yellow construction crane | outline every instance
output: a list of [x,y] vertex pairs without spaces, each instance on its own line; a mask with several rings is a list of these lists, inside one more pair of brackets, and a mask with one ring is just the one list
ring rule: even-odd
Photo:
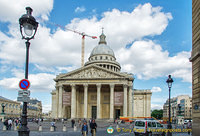
[[86,36],[92,38],[92,39],[96,39],[98,37],[94,36],[91,36],[87,34],[83,33],[85,32],[80,32],[75,30],[69,29],[61,25],[53,23],[54,25],[63,29],[66,30],[76,33],[82,36],[82,47],[81,51],[82,49],[81,54],[81,65],[83,68],[84,64],[84,53],[85,55],[84,51],[85,49],[84,50],[85,46],[85,38]]

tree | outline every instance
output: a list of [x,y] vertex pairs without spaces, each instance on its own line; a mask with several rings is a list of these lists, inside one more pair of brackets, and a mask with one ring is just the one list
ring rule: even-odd
[[163,115],[163,110],[161,110],[163,109],[159,110],[155,109],[157,110],[153,110],[151,114],[151,117],[153,117],[157,119],[162,119]]

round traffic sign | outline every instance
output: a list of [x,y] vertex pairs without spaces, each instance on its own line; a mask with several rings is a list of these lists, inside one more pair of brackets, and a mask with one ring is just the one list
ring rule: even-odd
[[22,79],[19,83],[19,87],[24,90],[28,89],[30,87],[30,83],[28,79]]

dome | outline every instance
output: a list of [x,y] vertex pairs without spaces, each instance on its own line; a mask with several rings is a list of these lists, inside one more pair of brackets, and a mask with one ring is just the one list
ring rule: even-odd
[[114,53],[112,49],[108,46],[104,44],[99,44],[99,45],[95,47],[92,51],[90,56],[99,55],[110,55],[114,57]]
[[102,33],[100,36],[99,46],[98,44],[92,51],[90,57],[91,57],[95,55],[110,55],[114,57],[114,53],[112,49],[108,46],[105,44],[107,44],[105,40],[106,36]]
[[113,51],[107,44],[105,38],[107,37],[103,34],[103,30],[102,33],[100,36],[100,40],[98,44],[92,51],[88,60],[89,61],[85,63],[85,66],[94,64],[107,69],[110,70],[117,72],[119,72],[121,68],[120,64],[117,62]]

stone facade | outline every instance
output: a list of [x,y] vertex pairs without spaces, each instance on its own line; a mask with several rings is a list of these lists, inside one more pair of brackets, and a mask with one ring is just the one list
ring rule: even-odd
[[[8,99],[1,96],[0,97],[0,118],[16,118],[20,116],[20,102],[13,101]],[[6,114],[2,115],[2,106],[6,106],[4,108],[4,113]]]
[[121,66],[116,60],[114,53],[110,47],[105,44],[107,44],[105,40],[106,36],[102,33],[99,44],[93,50],[88,60],[83,67],[68,73],[64,74],[57,75],[55,80],[56,84],[56,90],[51,91],[52,97],[52,107],[51,118],[89,118],[106,119],[110,119],[119,118],[119,116],[129,117],[134,116],[150,117],[151,103],[151,94],[152,94],[150,90],[133,90],[133,83],[134,79],[132,74],[124,73],[120,72]]
[[[171,117],[172,123],[174,123],[183,124],[185,119],[187,119],[191,120],[192,116],[192,98],[187,95],[180,95],[176,97],[174,97],[170,100],[171,104]],[[164,103],[163,108],[163,119],[164,121],[168,121],[169,113],[169,99],[166,99],[168,100]]]
[[193,117],[193,135],[195,136],[199,135],[200,125],[200,15],[199,17],[200,11],[200,1],[198,0],[192,0],[192,52],[190,60],[192,63],[192,84],[193,94],[192,99],[193,107],[192,105]]

